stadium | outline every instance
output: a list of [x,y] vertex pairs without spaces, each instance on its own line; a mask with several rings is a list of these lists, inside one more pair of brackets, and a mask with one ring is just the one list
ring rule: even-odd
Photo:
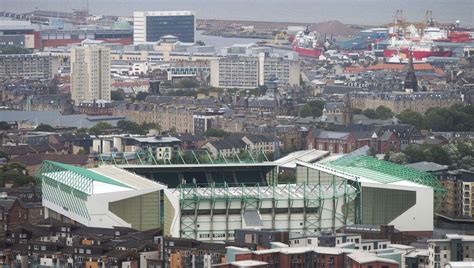
[[165,235],[207,241],[233,241],[235,228],[259,228],[284,230],[303,235],[317,234],[323,231],[333,231],[345,225],[358,224],[374,225],[389,224],[401,231],[418,235],[430,234],[433,230],[433,214],[435,203],[444,195],[444,190],[438,180],[429,174],[367,156],[338,156],[325,157],[318,162],[312,163],[296,158],[291,159],[295,165],[296,183],[288,184],[278,184],[277,177],[280,165],[289,165],[280,161],[221,163],[165,164],[102,165],[96,168],[87,169],[51,162],[44,162],[37,176],[43,190],[43,204],[47,209],[46,215],[63,220],[73,221],[88,226],[111,228],[115,226],[130,227],[141,230],[161,227]]

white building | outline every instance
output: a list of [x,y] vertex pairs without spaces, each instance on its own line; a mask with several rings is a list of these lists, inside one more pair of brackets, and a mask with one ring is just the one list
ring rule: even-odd
[[110,49],[106,47],[101,46],[99,42],[95,42],[88,40],[82,42],[81,46],[75,47],[71,49],[71,98],[77,104],[84,101],[89,102],[96,100],[104,100],[109,101],[111,100],[110,87],[111,82],[110,81]]
[[300,84],[300,66],[298,60],[287,57],[274,56],[269,53],[261,52],[257,56],[251,55],[228,55],[222,58],[211,60],[210,70],[211,72],[211,78],[210,82],[212,87],[231,88],[244,88],[252,89],[265,84],[273,76],[277,77],[280,85],[289,85],[294,86]]

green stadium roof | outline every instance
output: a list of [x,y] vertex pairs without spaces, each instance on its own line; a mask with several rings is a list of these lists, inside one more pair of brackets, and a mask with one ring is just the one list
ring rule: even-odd
[[356,156],[352,157],[343,157],[323,164],[343,171],[378,182],[386,184],[401,181],[409,181],[431,187],[438,193],[442,193],[446,191],[438,179],[429,173],[416,170],[416,169],[377,159],[373,157],[365,156]]
[[[51,178],[55,176],[58,181],[69,186],[86,193],[90,194],[92,190],[91,188],[91,183],[95,181],[118,186],[122,187],[131,188],[124,184],[110,178],[94,172],[87,169],[71,165],[50,161],[44,161],[39,171],[38,172],[37,177],[42,178],[46,176]],[[69,175],[63,175],[58,172],[69,172]]]

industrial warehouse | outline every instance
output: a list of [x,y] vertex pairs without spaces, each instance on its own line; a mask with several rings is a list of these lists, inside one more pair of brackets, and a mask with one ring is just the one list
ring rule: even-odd
[[[126,170],[127,166],[103,165],[99,167],[88,169],[52,162],[44,162],[37,176],[41,183],[43,191],[43,204],[47,209],[47,215],[61,220],[69,220],[86,226],[110,228],[115,227],[129,227],[140,230],[144,230],[161,227],[165,236],[197,239],[203,241],[233,241],[235,229],[249,228],[282,230],[301,235],[314,235],[355,224],[378,225],[390,224],[401,231],[419,235],[425,235],[433,232],[433,213],[436,201],[445,191],[436,178],[426,173],[366,156],[332,155],[314,163],[308,163],[296,157],[290,160],[296,167],[296,184],[279,184],[272,180],[240,183],[235,183],[232,173],[226,173],[228,177],[221,183],[186,182],[170,188],[157,180],[149,179]],[[198,165],[171,165],[174,170],[191,170]],[[225,164],[205,165],[208,172],[222,169]],[[143,165],[141,169],[150,169],[171,168],[164,165]],[[278,171],[279,165],[289,166],[278,161],[265,163]],[[227,163],[229,168],[242,165],[246,163]],[[131,170],[135,170],[139,167],[135,164]],[[319,150],[316,155],[323,155]]]

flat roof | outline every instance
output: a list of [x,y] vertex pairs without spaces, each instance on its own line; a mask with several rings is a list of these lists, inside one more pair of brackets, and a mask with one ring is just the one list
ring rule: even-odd
[[269,265],[268,264],[267,262],[252,260],[243,260],[239,261],[235,261],[230,264],[237,267],[253,267],[265,265]]
[[382,258],[368,253],[358,251],[348,255],[348,257],[360,264],[363,264],[373,262],[383,262],[395,264],[400,264],[396,261],[391,259]]

